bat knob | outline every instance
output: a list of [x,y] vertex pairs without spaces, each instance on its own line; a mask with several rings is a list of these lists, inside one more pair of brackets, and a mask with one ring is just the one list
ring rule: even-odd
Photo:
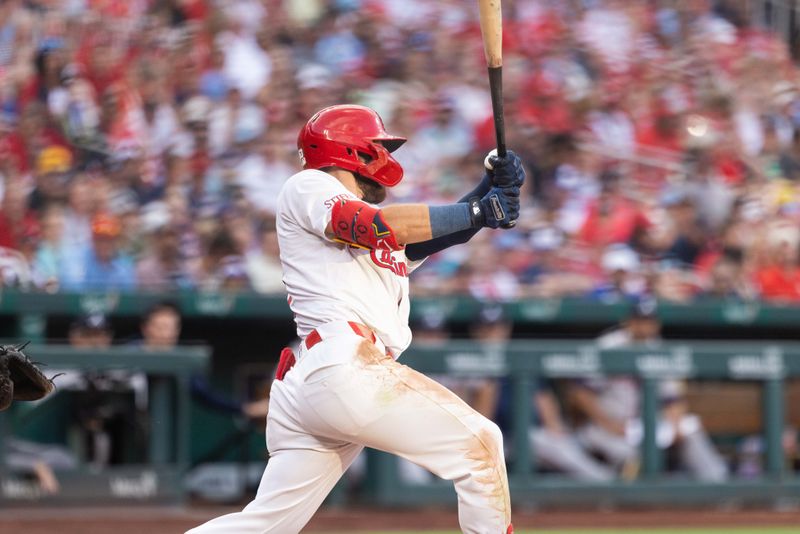
[[502,225],[502,228],[505,229],[511,229],[515,227],[516,225],[516,221],[510,221],[509,223]]
[[493,166],[490,160],[493,156],[497,156],[498,152],[497,149],[492,149],[486,156],[484,160],[484,165],[486,169],[486,170],[490,171],[494,170]]

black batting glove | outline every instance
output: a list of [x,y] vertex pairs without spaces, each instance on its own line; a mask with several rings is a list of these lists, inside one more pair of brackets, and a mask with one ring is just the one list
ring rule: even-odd
[[493,187],[483,198],[473,197],[469,202],[470,214],[473,228],[498,228],[514,221],[519,217],[520,203],[520,187],[509,186],[511,187]]
[[484,163],[486,169],[492,179],[492,183],[498,187],[520,187],[524,184],[525,174],[521,158],[512,151],[508,151],[505,157],[501,158],[496,154],[496,150],[492,150],[485,158]]

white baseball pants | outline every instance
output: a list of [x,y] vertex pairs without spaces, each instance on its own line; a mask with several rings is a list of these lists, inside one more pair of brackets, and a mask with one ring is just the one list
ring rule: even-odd
[[323,340],[308,350],[301,344],[297,362],[284,379],[273,383],[267,426],[267,447],[271,455],[255,499],[240,512],[225,515],[191,530],[186,534],[290,534],[300,532],[360,451],[366,446],[392,453],[424,467],[440,477],[454,482],[459,504],[459,520],[462,532],[472,534],[505,534],[510,523],[510,502],[501,433],[496,425],[471,408],[456,395],[436,382],[387,356],[379,341],[375,344],[355,334],[346,322],[334,322],[318,328]]

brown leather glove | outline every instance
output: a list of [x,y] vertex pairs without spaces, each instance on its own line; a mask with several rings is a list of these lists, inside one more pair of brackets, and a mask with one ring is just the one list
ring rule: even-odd
[[32,361],[22,352],[28,343],[19,346],[7,345],[0,345],[0,411],[7,409],[14,400],[28,401],[40,399],[51,393],[54,389],[54,383],[44,375],[33,361]]

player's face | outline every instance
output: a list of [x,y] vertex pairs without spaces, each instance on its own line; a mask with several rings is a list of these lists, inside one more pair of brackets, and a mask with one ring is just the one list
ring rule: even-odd
[[71,346],[85,348],[106,348],[111,346],[112,340],[112,334],[108,330],[89,328],[72,328],[69,333],[69,342]]
[[154,313],[145,324],[142,331],[144,337],[147,344],[154,347],[170,348],[176,345],[180,332],[180,317],[175,313],[169,310],[165,310]]
[[506,341],[511,338],[512,328],[511,323],[499,322],[498,323],[478,325],[472,328],[472,337],[481,341],[496,342]]
[[629,328],[631,336],[635,341],[649,341],[658,337],[660,333],[660,323],[657,319],[646,317],[642,317],[638,318],[635,318],[629,321]]

